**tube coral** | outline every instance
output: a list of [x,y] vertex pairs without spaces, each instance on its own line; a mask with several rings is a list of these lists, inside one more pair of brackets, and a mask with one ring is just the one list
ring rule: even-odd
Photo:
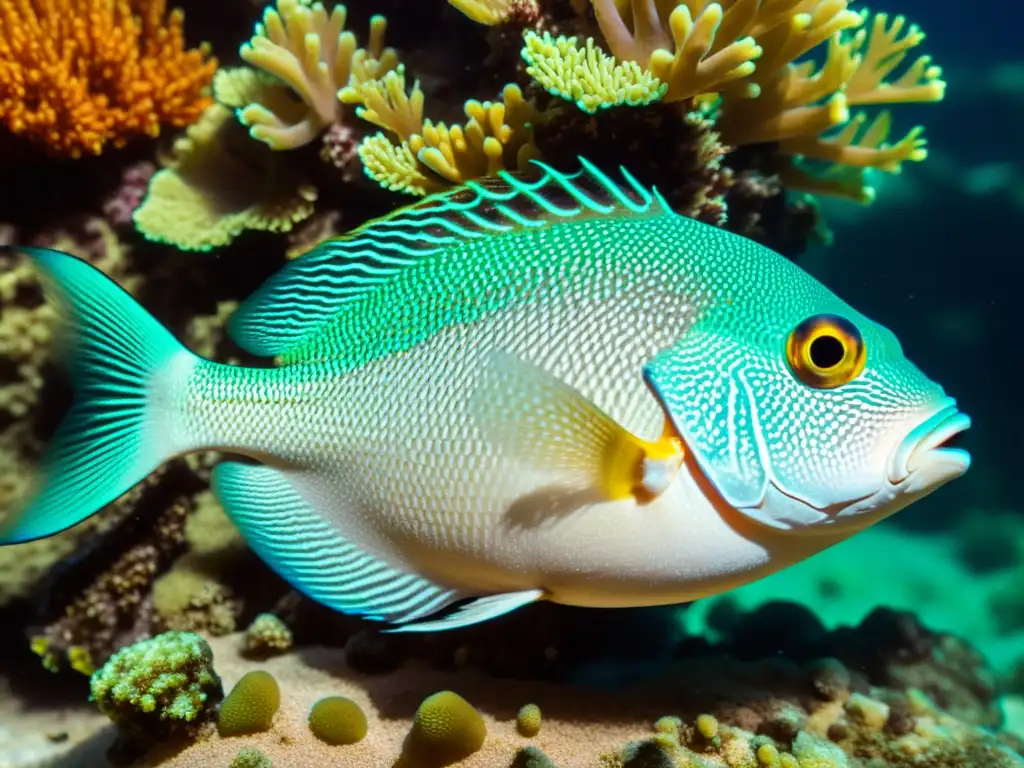
[[[382,45],[387,21],[379,14],[371,19],[369,42],[365,48],[357,48],[355,34],[344,30],[347,14],[345,6],[337,4],[329,15],[322,3],[305,4],[297,0],[278,0],[276,7],[268,7],[251,40],[240,48],[241,58],[263,74],[259,77],[248,77],[245,103],[222,102],[237,109],[240,121],[250,127],[250,136],[277,150],[292,149],[311,142],[326,127],[341,118],[338,89],[381,77],[398,65],[398,59],[395,50]],[[297,94],[301,102],[296,102],[286,88]]]
[[167,14],[165,0],[0,0],[0,125],[59,156],[99,155],[109,143],[119,148],[135,135],[157,136],[163,124],[181,128],[194,122],[210,102],[204,93],[216,70],[216,60],[208,56],[207,46],[186,51],[183,39],[183,12],[176,9]]

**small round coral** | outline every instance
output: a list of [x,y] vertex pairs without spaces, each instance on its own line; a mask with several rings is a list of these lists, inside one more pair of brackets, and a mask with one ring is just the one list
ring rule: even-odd
[[351,700],[340,696],[322,698],[314,704],[309,714],[309,726],[313,734],[320,740],[332,745],[347,745],[359,742],[366,736],[368,728],[366,716],[358,704]]
[[273,768],[273,764],[270,758],[263,752],[257,748],[253,747],[243,747],[232,761],[229,768]]
[[247,651],[252,654],[269,655],[282,652],[291,648],[293,640],[292,632],[288,627],[278,616],[268,613],[262,613],[257,616],[247,630],[245,639]]
[[483,720],[475,708],[459,695],[451,691],[441,691],[426,698],[417,710],[414,719],[413,726],[406,744],[407,755],[415,760],[442,765],[447,765],[472,755],[482,747],[487,733]]
[[714,739],[718,734],[718,722],[716,718],[709,714],[702,714],[697,717],[695,723],[696,729],[704,739],[709,741]]
[[257,670],[246,673],[234,687],[221,706],[218,722],[218,731],[222,737],[243,735],[267,731],[271,728],[273,718],[280,706],[280,690],[276,679],[267,671]]
[[538,705],[530,703],[521,707],[517,714],[516,723],[517,729],[520,734],[526,737],[534,737],[540,732],[542,721],[542,714]]
[[168,632],[123,648],[111,657],[104,666],[92,675],[90,699],[114,722],[127,731],[146,736],[156,736],[206,720],[223,696],[221,681],[213,669],[213,654],[205,640],[196,634],[188,632]]

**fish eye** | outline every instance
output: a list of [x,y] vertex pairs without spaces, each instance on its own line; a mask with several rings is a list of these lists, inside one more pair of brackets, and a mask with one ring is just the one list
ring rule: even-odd
[[866,347],[859,331],[851,322],[837,315],[823,314],[810,317],[799,324],[789,335],[786,347],[787,362],[794,375],[803,383],[816,389],[829,389],[841,386],[855,379],[863,370],[866,359]]

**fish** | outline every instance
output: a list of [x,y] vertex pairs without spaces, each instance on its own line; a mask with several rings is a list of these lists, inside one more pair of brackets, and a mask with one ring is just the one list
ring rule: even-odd
[[59,310],[75,400],[43,455],[32,494],[0,527],[0,543],[10,545],[52,535],[89,517],[174,457],[211,449],[228,456],[212,471],[211,488],[252,549],[295,589],[332,609],[383,623],[385,632],[441,632],[491,620],[538,601],[606,609],[684,603],[731,589],[785,568],[876,523],[967,472],[971,454],[952,443],[971,423],[952,397],[907,358],[893,332],[855,310],[792,261],[749,239],[674,213],[662,195],[619,166],[617,179],[583,157],[571,174],[536,160],[533,175],[503,172],[432,195],[317,245],[267,278],[228,320],[227,331],[242,348],[269,361],[262,368],[221,364],[195,356],[117,284],[84,261],[54,250],[24,247]]

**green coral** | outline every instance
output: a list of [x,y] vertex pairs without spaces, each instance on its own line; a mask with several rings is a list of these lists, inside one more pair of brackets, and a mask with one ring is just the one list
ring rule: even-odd
[[312,707],[309,717],[309,725],[312,732],[318,739],[332,745],[348,745],[361,741],[367,735],[368,725],[365,714],[356,702],[341,696],[333,696],[318,700]]
[[255,670],[247,673],[239,680],[225,700],[220,711],[218,721],[218,731],[222,737],[238,736],[267,731],[271,728],[273,719],[280,705],[280,689],[276,680],[270,673],[262,670]]
[[267,755],[257,748],[253,747],[243,747],[232,761],[229,768],[273,768],[273,764],[271,760]]
[[112,656],[103,667],[92,675],[90,700],[94,701],[100,710],[124,730],[144,735],[155,735],[197,724],[207,719],[223,696],[221,680],[213,669],[213,654],[205,640],[192,632],[168,632],[123,648]]
[[592,38],[588,38],[583,49],[578,46],[576,37],[554,37],[546,31],[542,35],[529,31],[524,36],[522,55],[527,64],[526,72],[542,87],[551,94],[576,104],[579,109],[592,114],[599,110],[620,106],[643,106],[659,100],[664,96],[668,86],[634,61],[619,62],[599,49]]

